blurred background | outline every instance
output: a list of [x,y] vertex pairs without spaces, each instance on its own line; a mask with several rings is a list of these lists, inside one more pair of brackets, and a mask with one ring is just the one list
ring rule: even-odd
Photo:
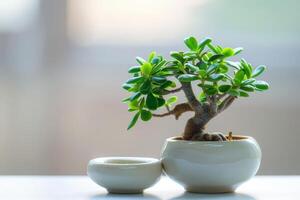
[[84,0],[10,0],[0,2],[0,174],[42,174],[46,175],[85,174],[88,159],[102,156],[148,156],[159,157],[162,146],[166,138],[181,134],[189,114],[185,114],[178,122],[172,117],[152,120],[148,123],[139,122],[135,128],[127,133],[126,128],[132,116],[127,111],[127,106],[120,101],[128,95],[120,86],[129,77],[127,71],[128,67],[135,65],[135,55],[144,57],[154,50],[167,57],[169,51],[184,49],[183,38],[192,34],[200,39],[207,36],[214,38],[216,43],[231,47],[245,47],[242,56],[254,65],[264,64],[268,66],[268,70],[262,78],[270,83],[271,87],[269,91],[236,101],[232,107],[212,121],[207,128],[211,131],[233,132],[255,137],[261,146],[263,153],[263,159],[259,174],[300,174],[299,144],[300,140],[299,126],[300,122],[300,96],[297,90],[300,85],[300,68],[298,59],[300,54],[300,2],[296,0],[265,0],[188,0]]

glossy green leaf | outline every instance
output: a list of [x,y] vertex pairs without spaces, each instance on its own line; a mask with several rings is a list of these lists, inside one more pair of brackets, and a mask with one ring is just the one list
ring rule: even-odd
[[141,119],[144,121],[149,121],[152,117],[152,113],[150,111],[146,110],[142,109],[144,110],[141,110]]
[[153,76],[152,79],[154,81],[158,83],[163,83],[167,80],[166,77]]
[[231,89],[231,85],[220,85],[218,89],[220,92],[225,93]]
[[157,53],[153,51],[153,52],[150,53],[148,58],[148,62],[150,62],[151,63],[156,54]]
[[216,60],[224,58],[224,55],[220,54],[215,54],[217,55],[213,55],[213,56],[209,58],[208,62],[212,62]]
[[210,74],[220,65],[216,63],[211,65],[207,68],[207,74]]
[[203,78],[207,75],[206,71],[204,70],[199,70],[198,74]]
[[231,89],[227,91],[227,93],[233,96],[239,96],[239,91],[238,91],[234,89]]
[[229,57],[234,55],[234,50],[231,48],[224,48],[221,53],[226,57]]
[[130,73],[136,73],[140,72],[140,66],[132,66],[134,67],[130,67],[128,71]]
[[255,79],[254,78],[250,78],[252,79],[249,79],[242,81],[241,86],[245,86],[253,83],[254,81],[255,83]]
[[146,100],[146,104],[147,106],[150,110],[154,110],[157,109],[158,105],[157,98],[151,93],[150,92],[147,96]]
[[203,103],[204,102],[208,99],[207,98],[204,92],[201,92],[198,97],[199,101]]
[[243,48],[241,47],[237,47],[239,48],[235,48],[234,51],[234,55],[236,55],[243,51]]
[[192,71],[192,72],[199,71],[199,68],[190,63],[188,63],[184,65]]
[[240,89],[248,92],[252,92],[256,89],[252,86],[250,85],[244,85],[246,86],[241,86]]
[[179,61],[182,63],[184,62],[183,54],[182,56],[179,52],[173,51],[171,51],[170,54],[170,56]]
[[198,43],[195,37],[187,37],[189,38],[185,38],[184,41],[184,42],[189,49],[195,51],[196,51],[198,47]]
[[238,62],[229,61],[225,61],[225,63],[231,67],[233,67],[235,69],[239,70],[240,68],[240,63]]
[[148,94],[150,92],[151,88],[151,82],[149,79],[147,80],[142,84],[140,88],[140,92],[143,94]]
[[141,71],[143,75],[149,76],[151,73],[152,69],[152,65],[150,63],[146,62],[141,66]]
[[253,78],[258,76],[263,73],[266,69],[266,66],[262,65],[259,66],[253,71],[252,76]]
[[171,96],[166,102],[167,105],[171,105],[176,102],[177,102],[177,98],[178,100],[177,96]]
[[142,65],[146,62],[143,58],[139,57],[136,57],[136,61],[141,65]]
[[126,83],[128,84],[139,83],[143,82],[144,81],[144,77],[135,77],[128,79]]
[[157,98],[157,107],[160,107],[166,104],[165,103],[166,101],[162,98]]
[[240,90],[239,92],[239,96],[244,97],[249,97],[249,94],[245,92]]
[[204,90],[204,92],[208,95],[214,95],[218,93],[218,91],[215,87],[211,87]]
[[141,93],[139,92],[134,93],[130,98],[130,101],[133,101],[137,99],[141,96]]
[[125,84],[122,85],[122,88],[126,90],[129,90],[131,87],[131,85],[125,83]]
[[209,42],[210,44],[212,40],[211,38],[205,38],[205,39],[201,41],[198,47],[198,49],[203,50],[207,44],[208,46]]
[[140,115],[140,112],[137,112],[132,119],[128,126],[127,130],[131,129],[136,123]]
[[184,75],[180,75],[178,78],[180,82],[190,82],[194,80],[197,80],[198,79],[196,75],[188,74],[182,74]]
[[265,90],[269,89],[269,84],[267,82],[263,81],[256,81],[252,84],[259,90]]
[[239,85],[243,80],[245,75],[244,71],[243,70],[239,70],[239,72],[238,70],[234,77],[234,82]]
[[209,81],[214,81],[214,82],[222,80],[224,77],[224,75],[222,74],[213,74],[209,76]]

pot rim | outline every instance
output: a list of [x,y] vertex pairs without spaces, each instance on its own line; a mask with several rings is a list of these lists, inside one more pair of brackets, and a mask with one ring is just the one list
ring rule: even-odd
[[105,166],[117,166],[115,167],[122,166],[140,166],[151,165],[159,163],[160,161],[159,159],[148,157],[131,157],[117,156],[113,157],[101,157],[90,160],[89,165],[93,164]]
[[200,141],[184,140],[177,140],[182,136],[175,136],[168,138],[167,137],[167,142],[175,142],[186,143],[193,144],[197,143],[197,144],[201,143],[202,144],[210,144],[227,143],[235,143],[248,141],[255,140],[253,137],[244,135],[234,135],[233,138],[240,138],[236,140],[226,141]]

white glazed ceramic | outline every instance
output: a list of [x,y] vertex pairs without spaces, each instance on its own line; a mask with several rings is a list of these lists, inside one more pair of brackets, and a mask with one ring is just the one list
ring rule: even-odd
[[141,193],[144,189],[149,187],[156,183],[159,179],[162,173],[161,162],[157,159],[152,158],[134,157],[104,157],[91,160],[88,165],[87,172],[89,177],[96,183],[101,186],[106,188],[110,193]]
[[182,185],[188,192],[211,193],[217,193],[232,192],[241,184],[255,175],[258,170],[261,160],[261,151],[259,146],[253,138],[239,136],[240,140],[226,141],[193,141],[179,140],[173,137],[168,139],[167,140],[162,153],[162,161],[164,170],[167,175]]

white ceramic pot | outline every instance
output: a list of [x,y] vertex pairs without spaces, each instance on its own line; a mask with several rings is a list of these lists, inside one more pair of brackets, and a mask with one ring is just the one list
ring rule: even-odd
[[241,184],[255,175],[258,170],[261,160],[261,150],[255,139],[247,136],[238,136],[239,140],[227,141],[193,141],[179,140],[175,137],[167,139],[162,154],[163,169],[168,176],[178,182],[189,192],[208,193],[217,193],[232,192]]
[[162,170],[161,164],[160,160],[152,158],[136,157],[104,157],[91,160],[88,165],[87,170],[88,176],[96,183],[101,186],[106,188],[110,193],[141,193],[145,189],[151,186],[157,182],[161,176]]

